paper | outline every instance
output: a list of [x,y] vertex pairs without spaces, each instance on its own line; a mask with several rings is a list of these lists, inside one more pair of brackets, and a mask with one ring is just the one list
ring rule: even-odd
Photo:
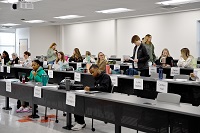
[[157,67],[150,66],[149,69],[149,75],[151,75],[153,73],[157,73]]
[[129,64],[129,68],[133,68],[133,67],[132,63],[130,66]]
[[138,78],[134,78],[134,89],[143,90],[143,79]]
[[168,82],[166,82],[158,80],[157,82],[156,91],[158,92],[167,93],[168,91]]
[[3,67],[4,65],[4,59],[1,59],[1,63]]
[[49,78],[53,78],[53,70],[48,70],[48,72]]
[[119,69],[120,69],[120,65],[116,64],[115,66],[114,64],[114,70]]
[[82,63],[77,63],[77,69],[82,67]]
[[22,64],[14,64],[14,67],[22,67]]
[[0,71],[0,72],[4,72],[4,66],[1,66]]
[[81,73],[75,72],[74,75],[74,80],[80,82],[81,82]]
[[193,68],[193,72],[196,77],[197,75],[197,73],[200,72],[200,69],[199,68],[195,68],[194,70]]
[[6,90],[7,92],[11,92],[11,81],[6,81]]
[[110,77],[113,85],[116,86],[118,86],[118,77],[116,76],[111,75]]
[[75,93],[67,91],[66,94],[66,104],[71,106],[75,107],[76,101],[76,97]]
[[42,98],[42,87],[36,86],[34,88],[34,97],[41,98]]
[[10,73],[10,66],[7,66],[7,73]]
[[47,66],[47,61],[43,61],[43,66]]
[[171,67],[171,74],[169,75],[173,76],[176,75],[180,75],[180,68],[178,67]]

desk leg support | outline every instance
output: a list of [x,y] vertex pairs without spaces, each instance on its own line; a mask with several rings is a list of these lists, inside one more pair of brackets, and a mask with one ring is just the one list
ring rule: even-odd
[[72,124],[71,126],[72,120],[72,114],[67,112],[66,120],[67,124],[66,122],[67,126],[63,127],[63,129],[70,130],[71,130]]
[[38,110],[37,109],[37,105],[35,104],[33,104],[32,109],[32,115],[29,116],[29,117],[34,119],[35,118],[39,118],[39,115],[37,115]]
[[7,110],[11,110],[13,108],[9,107],[9,97],[5,97],[5,107],[4,107],[1,109]]
[[115,133],[121,133],[121,126],[120,126],[116,124],[115,125]]

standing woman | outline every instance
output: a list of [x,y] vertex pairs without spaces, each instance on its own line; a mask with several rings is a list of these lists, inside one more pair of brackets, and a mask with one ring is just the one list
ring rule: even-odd
[[191,55],[190,56],[190,52],[188,48],[182,48],[181,51],[181,56],[179,60],[178,61],[177,65],[178,67],[189,68],[193,68],[193,64],[192,61],[194,57]]
[[149,62],[149,64],[151,64],[155,65],[156,57],[154,51],[154,46],[151,40],[152,40],[152,36],[149,34],[147,34],[144,39],[143,41],[148,53],[150,57]]
[[78,48],[75,48],[72,56],[70,57],[69,62],[73,62],[71,61],[76,62],[83,62],[83,59]]
[[57,52],[56,48],[57,44],[56,43],[52,43],[47,52],[47,58],[48,64],[49,64],[53,65],[57,57]]
[[107,60],[105,59],[105,55],[101,52],[98,53],[97,65],[99,68],[99,70],[104,71],[106,70]]

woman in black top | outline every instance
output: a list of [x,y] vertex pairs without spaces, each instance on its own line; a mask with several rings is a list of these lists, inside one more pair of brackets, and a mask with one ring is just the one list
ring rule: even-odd
[[164,50],[163,48],[160,58],[156,61],[156,65],[162,65],[164,67],[172,67],[173,65],[173,59],[170,55],[169,51],[166,47]]
[[18,64],[19,64],[19,59],[17,54],[16,53],[12,53],[12,56],[13,60],[11,61],[11,65]]
[[3,60],[4,58],[4,65],[6,65],[10,60],[9,55],[7,51],[3,51],[2,58]]
[[72,56],[70,57],[69,62],[73,62],[71,61],[76,62],[83,62],[83,59],[78,48],[75,48]]

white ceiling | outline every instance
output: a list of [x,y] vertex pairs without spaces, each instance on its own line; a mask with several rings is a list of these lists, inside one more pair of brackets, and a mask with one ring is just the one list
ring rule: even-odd
[[[16,10],[11,10],[11,4],[1,3],[0,4],[0,25],[6,23],[13,23],[22,24],[18,26],[16,26],[16,28],[23,27],[40,26],[47,25],[59,25],[64,24],[86,22],[100,20],[119,18],[133,17],[143,15],[162,14],[162,13],[182,11],[189,10],[200,10],[200,2],[182,5],[181,4],[178,8],[172,9],[164,9],[159,5],[154,4],[163,0],[45,0],[34,3],[34,9],[32,10],[24,10],[20,9]],[[95,11],[110,9],[112,9],[113,8],[124,8],[135,9],[136,11],[129,12],[125,13],[111,14],[105,14],[95,13]],[[64,20],[56,19],[53,17],[62,16],[64,15],[77,15],[84,16],[86,17],[69,20]],[[38,24],[29,24],[25,23],[20,19],[31,20],[37,19],[47,21],[46,23]]]

